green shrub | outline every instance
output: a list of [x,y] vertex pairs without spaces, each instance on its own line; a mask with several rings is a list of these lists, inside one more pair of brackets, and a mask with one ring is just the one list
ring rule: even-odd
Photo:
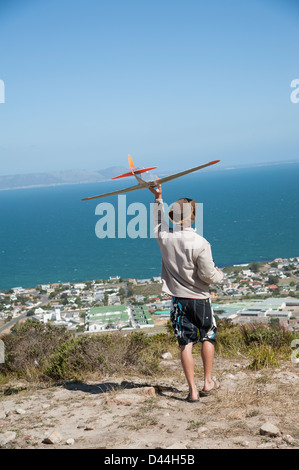
[[252,361],[248,367],[249,369],[258,370],[262,368],[277,367],[280,363],[277,353],[274,348],[270,345],[266,344],[261,344],[255,343],[250,350],[249,356]]
[[293,339],[299,336],[276,326],[270,327],[263,325],[253,323],[244,325],[233,324],[228,320],[220,320],[218,324],[216,351],[223,356],[233,357],[239,354],[248,358],[251,362],[249,367],[255,369],[265,367],[278,366],[280,360],[286,360],[290,359],[292,350],[290,346]]
[[259,326],[252,325],[248,326],[241,326],[241,330],[244,340],[246,346],[249,346],[253,343],[270,345],[274,348],[279,348],[285,345],[290,345],[291,341],[293,338],[293,334],[282,329],[274,328],[268,328],[264,326]]
[[230,320],[225,319],[217,321],[217,329],[216,352],[223,356],[234,356],[242,349],[244,344],[242,335],[240,329],[239,325],[233,324]]
[[29,319],[23,323],[19,323],[12,329],[10,334],[2,336],[2,340],[5,346],[5,363],[0,365],[0,374],[4,375],[11,374],[18,376],[23,376],[28,378],[36,376],[47,363],[49,355],[63,342],[70,338],[71,334],[64,328],[58,328],[48,323],[45,324]]
[[[12,376],[22,377],[28,380],[66,380],[75,379],[82,380],[93,374],[98,376],[131,373],[138,375],[151,375],[159,372],[159,357],[166,351],[179,351],[179,347],[171,326],[168,321],[168,332],[151,335],[144,331],[134,331],[125,335],[121,332],[114,332],[77,336],[64,328],[56,327],[49,323],[45,324],[28,319],[23,323],[17,324],[12,330],[10,334],[2,336],[5,348],[5,363],[0,365],[0,383]],[[290,345],[296,335],[278,328],[268,328],[264,326],[253,324],[242,326],[235,324],[228,320],[219,320],[218,325],[216,351],[220,356],[235,357],[238,353],[250,360],[250,368],[254,369],[277,366],[281,359],[290,359],[292,351]],[[194,354],[200,353],[200,345],[194,350]]]
[[151,374],[157,370],[159,363],[159,357],[156,349],[151,346],[149,336],[142,332],[134,332],[125,337],[121,333],[113,332],[113,333],[88,336],[82,336],[78,338],[69,340],[60,346],[57,350],[49,359],[49,363],[45,371],[46,375],[54,379],[61,379],[65,380],[74,379],[81,379],[87,376],[91,373],[96,373],[101,375],[108,374],[112,375],[127,372],[133,372],[143,374]]
[[108,374],[112,375],[127,372],[133,372],[137,374],[154,374],[158,369],[159,365],[160,349],[150,336],[143,332],[134,332],[125,336],[118,332],[103,334],[85,335],[77,336],[63,328],[54,326],[49,323],[44,324],[29,319],[25,322],[17,325],[10,334],[2,337],[5,345],[5,363],[0,365],[0,379],[13,375],[31,380],[43,380],[47,379],[56,380],[82,379],[93,373],[101,375]]

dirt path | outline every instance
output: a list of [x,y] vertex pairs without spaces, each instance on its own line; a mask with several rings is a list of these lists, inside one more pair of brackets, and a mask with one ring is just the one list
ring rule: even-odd
[[[214,396],[199,399],[198,403],[186,403],[187,388],[179,361],[175,359],[164,360],[162,364],[168,374],[161,378],[108,377],[103,380],[84,383],[72,383],[46,388],[33,388],[17,383],[0,396],[0,448],[28,449],[56,448],[83,449],[181,449],[292,448],[299,448],[299,366],[290,362],[279,369],[264,370],[257,372],[249,371],[242,362],[216,358],[214,372],[222,387]],[[274,426],[273,433],[261,434],[261,427],[267,422]],[[202,386],[202,375],[198,375],[198,385]],[[201,365],[200,358],[195,359]],[[15,394],[17,386],[20,391]]]

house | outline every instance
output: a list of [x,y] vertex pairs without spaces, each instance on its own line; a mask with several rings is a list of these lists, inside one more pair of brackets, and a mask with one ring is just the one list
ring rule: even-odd
[[77,283],[75,284],[74,285],[74,289],[78,291],[79,291],[83,290],[86,286],[86,284],[82,283]]
[[14,287],[13,289],[12,287],[12,292],[13,290],[14,294],[20,294],[18,295],[26,293],[26,290],[22,287]]
[[278,286],[274,284],[270,285],[268,285],[267,288],[272,291],[279,289],[278,288]]
[[241,273],[245,278],[249,278],[253,276],[255,274],[249,269],[245,270],[242,270]]
[[36,309],[35,310],[35,315],[41,315],[45,313],[45,310],[40,307]]
[[143,295],[138,294],[136,295],[135,296],[135,300],[138,302],[143,302],[145,298]]
[[120,304],[120,298],[117,294],[113,293],[112,294],[108,294],[108,305],[119,304]]
[[88,326],[88,332],[93,332],[104,331],[106,329],[106,325],[103,323],[93,323]]
[[45,291],[48,291],[46,290],[50,289],[50,284],[44,284],[40,285],[40,288]]

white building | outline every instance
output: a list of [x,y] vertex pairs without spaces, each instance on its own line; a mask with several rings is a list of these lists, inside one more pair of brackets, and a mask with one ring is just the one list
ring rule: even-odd
[[74,289],[79,290],[83,290],[86,286],[86,284],[82,283],[78,283],[74,284]]
[[254,273],[249,269],[247,270],[242,270],[241,273],[244,277],[248,278],[253,276]]
[[20,294],[18,295],[26,293],[26,290],[22,287],[14,287],[13,289],[12,287],[12,292],[13,290],[14,294]]
[[292,314],[290,311],[272,310],[267,315],[268,317],[273,318],[277,318],[290,319],[290,318]]
[[257,307],[248,307],[250,308],[245,308],[236,312],[240,317],[244,316],[249,317],[266,317],[270,311],[272,311],[273,310],[269,308]]

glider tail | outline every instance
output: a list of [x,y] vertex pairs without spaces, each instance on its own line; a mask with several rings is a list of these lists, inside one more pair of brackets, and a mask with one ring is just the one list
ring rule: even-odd
[[135,166],[132,159],[130,155],[128,155],[129,167],[130,165],[131,172],[120,175],[112,178],[112,179],[116,179],[124,177],[132,176],[132,175],[141,173],[158,168],[156,167],[147,168],[143,169],[135,170]]
[[134,173],[134,170],[135,166],[132,159],[130,155],[128,155],[128,159],[130,168],[132,173]]

